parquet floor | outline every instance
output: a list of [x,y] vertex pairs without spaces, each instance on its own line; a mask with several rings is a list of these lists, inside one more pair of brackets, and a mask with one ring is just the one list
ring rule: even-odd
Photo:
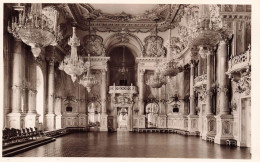
[[76,133],[57,138],[56,141],[39,147],[29,151],[16,155],[16,157],[148,157],[153,158],[157,157],[162,158],[203,158],[246,159],[250,158],[250,148],[245,148],[222,146],[204,141],[198,137],[188,136],[184,136],[177,134],[151,133],[142,133],[120,132],[115,133],[99,132],[90,132],[88,133]]

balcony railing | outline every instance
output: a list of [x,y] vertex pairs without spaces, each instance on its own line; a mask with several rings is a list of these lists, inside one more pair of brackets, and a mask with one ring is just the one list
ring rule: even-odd
[[251,50],[249,46],[249,49],[245,52],[239,55],[235,56],[229,60],[229,68],[227,73],[230,73],[228,74],[239,71],[245,68],[246,68],[251,65]]
[[207,74],[202,74],[204,75],[197,76],[194,80],[194,86],[197,87],[202,86],[200,85],[206,84],[207,78]]
[[109,86],[109,93],[137,93],[137,87],[135,86],[130,85],[132,86]]

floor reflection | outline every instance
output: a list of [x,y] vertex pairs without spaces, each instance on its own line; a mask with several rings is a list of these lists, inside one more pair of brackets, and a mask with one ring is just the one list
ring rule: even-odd
[[57,138],[56,141],[23,153],[16,155],[18,157],[144,157],[177,158],[204,158],[239,159],[246,159],[250,158],[250,152],[249,148],[245,148],[222,146],[204,141],[197,137],[190,136],[190,137],[174,134],[148,133],[142,133],[120,132],[115,133],[99,132],[90,132],[88,133],[77,133]]

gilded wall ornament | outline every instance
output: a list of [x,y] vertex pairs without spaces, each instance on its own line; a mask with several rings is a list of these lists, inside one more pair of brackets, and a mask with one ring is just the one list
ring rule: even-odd
[[84,49],[83,49],[87,55],[88,54],[89,54],[93,56],[105,56],[105,49],[103,43],[103,38],[101,36],[97,35],[88,35],[83,38]]
[[166,49],[163,45],[163,38],[159,36],[156,37],[155,35],[151,35],[147,37],[146,37],[144,41],[145,43],[145,49],[146,53],[145,53],[144,57],[165,57],[166,53]]

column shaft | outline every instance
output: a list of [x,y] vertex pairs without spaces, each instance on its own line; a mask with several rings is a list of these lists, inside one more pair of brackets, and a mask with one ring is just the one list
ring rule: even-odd
[[220,55],[219,66],[220,69],[219,70],[220,74],[219,75],[220,78],[219,79],[220,97],[220,114],[228,114],[229,112],[228,105],[227,84],[227,77],[226,73],[228,66],[227,59],[228,51],[227,42],[223,41],[221,41],[219,45],[218,54]]
[[139,71],[139,77],[140,75],[139,82],[139,115],[144,115],[144,100],[143,102],[144,98],[143,100],[144,96],[144,72],[146,72],[142,69],[140,70]]
[[211,68],[211,54],[207,54],[207,88],[206,86],[207,91],[206,106],[206,114],[209,115],[213,114],[212,107],[212,93],[211,91],[212,81],[211,77],[212,79]]
[[49,64],[48,79],[48,105],[47,114],[54,114],[54,58],[49,58]]
[[106,84],[107,80],[106,79],[106,74],[107,74],[105,70],[102,70],[102,76],[101,91],[101,98],[102,110],[102,114],[106,114],[106,105],[107,91],[106,86],[107,88]]
[[194,93],[193,87],[194,85],[194,64],[193,61],[190,65],[190,115],[195,115],[195,108]]
[[18,40],[16,40],[14,41],[13,52],[13,62],[12,85],[12,92],[13,90],[12,97],[12,113],[20,113],[21,111],[21,89],[20,87],[22,82],[22,78],[24,78],[22,72],[22,42]]

